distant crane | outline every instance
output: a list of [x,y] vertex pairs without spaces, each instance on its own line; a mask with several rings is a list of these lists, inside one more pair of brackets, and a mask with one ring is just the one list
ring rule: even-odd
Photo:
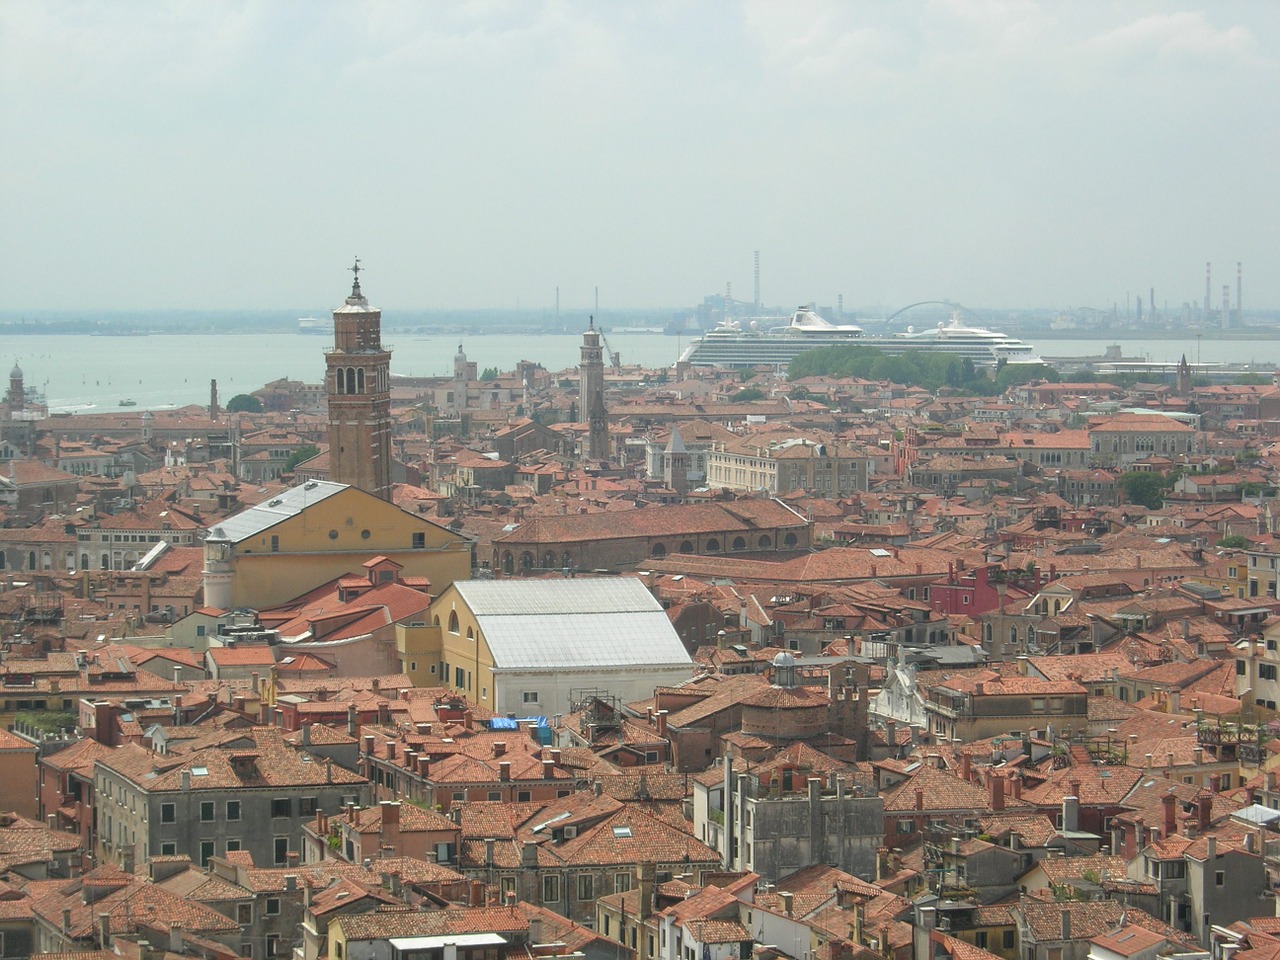
[[602,344],[609,358],[611,368],[616,373],[621,371],[621,356],[620,352],[614,351],[611,347],[602,328],[600,334]]

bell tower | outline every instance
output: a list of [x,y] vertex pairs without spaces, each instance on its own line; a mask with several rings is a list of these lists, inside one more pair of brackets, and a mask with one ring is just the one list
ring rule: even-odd
[[359,280],[360,264],[357,257],[351,269],[354,277],[351,294],[333,313],[335,339],[333,348],[326,352],[326,388],[328,403],[329,480],[354,486],[387,501],[391,496],[390,350],[384,348],[380,339],[380,311],[371,307],[361,291]]
[[600,333],[594,329],[594,318],[592,315],[580,349],[580,406],[579,415],[588,417],[588,432],[586,448],[583,455],[588,459],[599,460],[608,459],[608,440],[607,413],[604,403],[604,374],[603,351]]

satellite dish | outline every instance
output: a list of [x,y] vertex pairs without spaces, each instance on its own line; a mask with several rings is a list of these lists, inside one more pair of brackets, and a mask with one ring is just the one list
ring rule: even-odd
[[759,324],[757,320],[752,320],[750,323],[750,329],[754,331],[759,329]]
[[907,329],[907,333],[909,334],[913,334],[914,332],[914,326],[912,325],[908,325]]

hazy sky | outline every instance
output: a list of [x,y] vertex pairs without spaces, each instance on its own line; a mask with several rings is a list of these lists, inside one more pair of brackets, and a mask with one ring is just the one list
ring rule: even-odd
[[1154,285],[1158,305],[1203,298],[1205,261],[1213,261],[1213,305],[1243,260],[1245,307],[1280,307],[1280,3],[1196,0],[1186,3],[1000,0],[680,2],[220,2],[4,0],[0,5],[0,279],[5,309],[334,307],[345,294],[353,255],[363,258],[365,292],[381,308],[553,307],[557,284],[564,310],[589,307],[598,285],[602,308],[692,304],[732,283],[735,297],[752,298],[752,251],[761,251],[761,297],[767,305],[844,299],[847,308],[947,297],[975,306],[1109,306]]

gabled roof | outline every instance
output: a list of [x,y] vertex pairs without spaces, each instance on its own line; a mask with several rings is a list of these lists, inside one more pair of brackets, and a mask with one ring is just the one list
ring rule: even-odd
[[284,491],[280,495],[223,520],[210,529],[209,540],[239,542],[254,536],[286,520],[298,515],[308,507],[348,489],[348,485],[325,481],[312,480]]
[[583,666],[658,664],[693,664],[665,612],[640,580],[628,578],[535,581],[457,581],[453,585],[477,619],[496,665],[502,668],[547,668]]

